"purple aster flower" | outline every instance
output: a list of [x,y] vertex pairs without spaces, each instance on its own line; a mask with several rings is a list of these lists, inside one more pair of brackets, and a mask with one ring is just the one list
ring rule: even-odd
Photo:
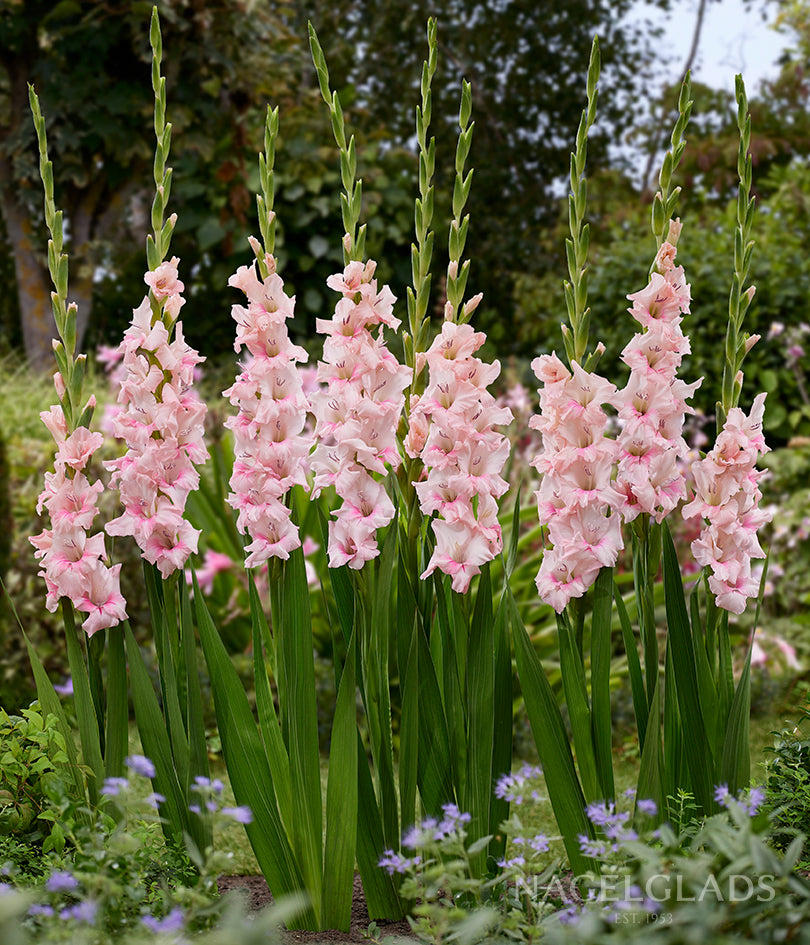
[[625,823],[629,818],[629,812],[616,812],[614,803],[602,801],[590,804],[586,807],[585,812],[588,818],[594,826],[611,827],[616,827]]
[[402,846],[411,849],[419,848],[423,843],[422,832],[418,826],[414,825],[404,832],[402,839]]
[[142,925],[154,934],[176,932],[182,930],[185,924],[185,919],[181,909],[175,908],[163,918],[159,919],[151,915],[143,916],[141,920]]
[[128,779],[119,777],[111,777],[105,779],[101,791],[101,795],[116,797],[120,795],[121,791],[126,791],[129,787],[129,783]]
[[196,804],[191,804],[188,809],[192,813],[199,815],[201,815],[202,811],[200,805]]
[[640,812],[648,816],[655,816],[658,811],[657,805],[655,801],[651,799],[642,799],[637,802],[637,807]]
[[248,806],[238,806],[236,807],[226,807],[222,809],[222,813],[227,816],[231,817],[240,824],[248,824],[252,822],[253,818],[252,812]]
[[74,691],[72,677],[67,677],[64,683],[55,685],[53,687],[55,692],[61,696],[65,697],[73,695]]
[[161,794],[157,792],[153,792],[146,796],[145,801],[147,804],[155,809],[157,809],[159,805],[165,802],[166,798]]
[[421,863],[421,857],[407,858],[389,849],[384,852],[378,864],[382,868],[386,869],[389,875],[400,874],[404,874],[410,868],[417,866]]
[[573,905],[557,913],[557,918],[561,924],[569,926],[575,926],[581,920],[581,914],[579,910],[576,906]]
[[141,755],[133,755],[126,758],[126,765],[136,774],[149,779],[155,778],[156,770],[154,765],[151,760]]
[[41,916],[47,918],[53,917],[54,914],[54,910],[52,906],[43,904],[35,903],[29,907],[28,914],[30,917]]
[[716,786],[714,792],[714,797],[715,801],[725,807],[727,807],[731,797],[727,784],[721,784]]
[[9,895],[13,893],[14,889],[9,883],[4,882],[0,882],[0,896]]
[[79,882],[71,873],[63,871],[55,871],[50,876],[46,882],[45,887],[49,892],[71,892],[75,890],[79,887]]
[[578,840],[581,852],[587,857],[592,858],[598,858],[606,855],[608,851],[608,847],[603,841],[597,840],[592,840],[584,835],[579,835]]
[[548,852],[549,848],[549,841],[546,835],[541,833],[536,835],[528,841],[530,846],[535,852],[540,853]]
[[506,800],[520,806],[528,797],[537,802],[541,799],[537,790],[532,787],[531,782],[542,774],[542,770],[539,766],[523,765],[517,772],[504,774],[496,782],[494,792],[496,797]]
[[92,900],[86,900],[72,906],[62,909],[59,915],[63,921],[72,920],[90,925],[94,924],[97,911],[97,904]]
[[754,816],[758,811],[764,801],[766,796],[764,791],[759,787],[752,787],[748,794],[748,807],[747,807],[749,816]]
[[502,868],[521,867],[525,865],[525,858],[519,855],[510,859],[502,859],[497,862],[497,865]]

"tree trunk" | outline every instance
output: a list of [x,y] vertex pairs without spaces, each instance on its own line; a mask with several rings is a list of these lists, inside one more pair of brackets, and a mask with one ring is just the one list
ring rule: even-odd
[[[30,367],[39,373],[53,372],[54,368],[52,341],[56,334],[50,297],[51,285],[48,271],[44,263],[46,248],[34,246],[36,230],[24,207],[20,205],[10,188],[6,185],[0,192],[0,203],[10,244],[13,251],[23,339],[27,359]],[[10,175],[6,173],[5,162],[0,162],[0,174],[5,182],[10,180]]]

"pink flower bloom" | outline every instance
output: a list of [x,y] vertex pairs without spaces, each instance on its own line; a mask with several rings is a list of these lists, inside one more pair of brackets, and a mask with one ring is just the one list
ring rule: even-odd
[[109,535],[133,535],[145,558],[159,568],[164,578],[184,565],[189,555],[196,550],[199,533],[182,518],[187,496],[200,480],[192,464],[208,460],[204,440],[205,405],[192,392],[195,368],[203,360],[184,340],[181,322],[175,323],[173,340],[164,319],[173,320],[181,306],[176,301],[184,287],[177,277],[177,257],[144,276],[161,310],[154,317],[148,296],[134,312],[132,321],[118,350],[124,370],[117,400],[122,409],[113,420],[114,434],[126,442],[127,454],[106,464],[112,472],[111,483],[118,486],[125,512],[106,526]]
[[[47,508],[52,527],[29,539],[42,568],[40,575],[45,579],[47,591],[46,606],[49,611],[55,611],[61,598],[67,598],[78,611],[89,613],[82,626],[89,636],[102,628],[115,626],[126,617],[125,603],[119,592],[119,566],[108,567],[103,533],[88,534],[96,513],[96,499],[103,489],[101,482],[90,482],[84,472],[93,454],[103,444],[103,437],[83,427],[68,431],[61,405],[41,414],[57,443],[54,473],[45,473],[45,489],[38,498],[37,513]],[[92,408],[96,402],[92,399],[87,404]]]
[[239,411],[224,424],[234,433],[235,459],[230,485],[232,490],[227,500],[238,512],[237,527],[252,539],[246,548],[246,567],[257,567],[272,557],[287,559],[291,551],[300,546],[298,531],[283,500],[294,484],[307,486],[309,440],[302,435],[309,405],[297,363],[307,360],[306,352],[289,339],[285,320],[294,316],[295,298],[286,295],[274,258],[268,254],[265,259],[269,275],[260,282],[254,265],[241,267],[228,283],[242,290],[248,298],[249,306],[233,305],[232,314],[237,324],[235,350],[247,347],[249,354],[235,383],[223,393]]
[[487,364],[473,355],[486,341],[485,333],[474,331],[471,326],[446,320],[428,351],[418,356],[417,370],[427,363],[429,370],[428,384],[422,397],[411,399],[409,431],[406,447],[412,456],[421,455],[425,470],[425,480],[414,484],[423,514],[439,513],[432,525],[438,546],[423,577],[436,568],[451,576],[453,589],[464,594],[483,563],[493,559],[503,547],[495,500],[509,488],[500,473],[509,455],[509,440],[494,427],[512,422],[512,413],[507,407],[498,405],[486,388],[500,373],[500,363]]
[[[233,568],[236,563],[228,555],[209,549],[205,552],[202,565],[196,572],[199,586],[202,592],[206,595],[212,593],[214,581],[217,574],[224,572]],[[186,580],[188,584],[192,583],[190,570],[186,575]]]
[[125,602],[119,591],[119,575],[121,563],[107,569],[98,560],[89,575],[89,580],[80,599],[75,604],[77,610],[89,614],[81,626],[89,636],[101,629],[117,625],[120,621],[126,619]]
[[[641,513],[653,515],[659,523],[686,496],[685,479],[681,469],[689,449],[682,435],[685,414],[694,412],[687,402],[701,382],[687,384],[675,377],[683,356],[690,351],[689,342],[680,327],[683,314],[689,311],[689,287],[685,285],[683,269],[674,265],[676,250],[674,243],[664,242],[657,255],[655,264],[657,269],[645,290],[627,297],[634,303],[629,311],[644,327],[625,348],[622,357],[631,369],[629,381],[618,402],[618,417],[623,426],[617,442],[620,450],[616,487],[625,497],[624,517],[628,522]],[[680,235],[680,225],[673,221],[670,225],[671,234]]]
[[695,497],[683,510],[684,519],[700,517],[704,520],[700,535],[691,545],[697,564],[710,569],[709,585],[716,598],[718,606],[736,614],[743,613],[748,598],[756,596],[759,584],[751,575],[751,559],[766,557],[756,537],[757,528],[771,519],[771,512],[757,507],[762,495],[757,486],[759,476],[754,467],[760,453],[769,451],[761,432],[765,396],[763,392],[756,397],[748,417],[739,407],[731,409],[713,450],[703,459],[694,461],[692,468],[695,485]]
[[453,590],[459,593],[466,593],[472,577],[480,572],[480,567],[492,558],[490,540],[482,533],[475,520],[446,522],[436,518],[433,522],[433,530],[436,537],[436,547],[426,569],[420,577],[424,580],[437,568],[452,578],[451,585]]
[[404,404],[404,390],[411,381],[411,371],[398,363],[385,344],[383,326],[395,328],[400,324],[393,314],[394,297],[386,285],[379,290],[373,277],[376,263],[354,261],[326,281],[329,286],[342,294],[331,320],[317,319],[317,331],[325,336],[322,361],[318,366],[318,379],[327,386],[311,396],[312,411],[316,419],[315,434],[317,445],[309,461],[315,474],[313,490],[316,496],[325,486],[334,486],[342,505],[334,514],[337,520],[330,522],[328,554],[330,568],[345,565],[356,569],[378,554],[375,531],[391,522],[395,510],[382,485],[373,479],[373,472],[384,476],[401,463],[396,433]]
[[170,296],[177,295],[184,291],[184,284],[178,279],[178,271],[179,257],[173,257],[170,261],[161,263],[154,271],[148,271],[144,277],[144,282],[151,288],[155,298],[159,300],[166,299]]

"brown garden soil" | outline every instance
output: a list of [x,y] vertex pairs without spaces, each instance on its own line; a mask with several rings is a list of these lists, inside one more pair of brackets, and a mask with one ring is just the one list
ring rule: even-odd
[[[281,941],[290,945],[297,943],[366,943],[368,940],[364,934],[368,929],[370,919],[359,874],[355,875],[350,928],[348,933],[332,930],[315,931],[288,930],[283,932]],[[252,911],[257,911],[271,904],[273,900],[264,877],[257,875],[245,875],[243,876],[221,876],[218,881],[218,890],[222,894],[235,889],[247,895],[247,907]],[[383,939],[389,937],[405,937],[416,941],[407,920],[392,922],[377,920],[378,938]]]
[[[359,874],[355,874],[349,933],[333,930],[312,931],[294,930],[283,930],[281,941],[290,945],[297,943],[304,945],[340,943],[368,943],[367,931],[370,919]],[[264,878],[259,875],[225,876],[218,878],[218,890],[222,894],[235,889],[247,896],[247,909],[257,911],[273,903],[273,899]],[[407,920],[392,922],[376,920],[377,931],[375,938],[382,940],[389,938],[404,938],[417,941]],[[581,896],[571,873],[561,873],[556,878],[570,901],[581,902]]]

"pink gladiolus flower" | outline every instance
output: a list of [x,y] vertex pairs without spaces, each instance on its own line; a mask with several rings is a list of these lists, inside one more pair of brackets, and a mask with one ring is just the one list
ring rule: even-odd
[[438,519],[433,520],[433,530],[436,537],[436,546],[427,568],[421,575],[422,579],[426,578],[437,568],[452,578],[451,585],[453,590],[459,593],[466,593],[472,577],[480,572],[480,567],[492,559],[491,540],[487,538],[474,519],[466,521],[460,520],[449,522]]
[[345,565],[357,569],[377,555],[376,530],[392,521],[394,508],[382,485],[373,478],[373,472],[385,476],[390,468],[397,469],[401,461],[395,436],[404,404],[404,391],[411,379],[407,366],[400,365],[384,343],[383,326],[398,327],[399,321],[393,314],[394,297],[387,285],[379,289],[373,275],[377,265],[371,260],[365,263],[354,261],[326,281],[330,287],[342,293],[332,320],[317,319],[317,331],[326,336],[317,378],[327,386],[311,395],[312,411],[316,419],[315,434],[317,445],[309,461],[315,475],[313,491],[317,496],[323,488],[332,485],[341,499],[341,507],[334,513],[336,520],[329,523],[328,555],[330,567]]
[[572,598],[582,596],[595,580],[602,566],[614,566],[622,544],[620,510],[625,500],[611,478],[619,450],[616,443],[605,436],[608,416],[603,409],[604,404],[617,405],[616,387],[596,374],[586,372],[575,361],[570,372],[555,354],[540,356],[532,362],[532,368],[544,386],[539,390],[541,411],[529,421],[529,426],[541,433],[543,450],[532,462],[542,477],[536,494],[539,523],[548,526],[549,543],[536,582],[540,597],[560,614]]
[[233,305],[232,314],[237,324],[235,350],[249,349],[242,372],[225,394],[239,412],[224,423],[234,432],[235,460],[230,484],[232,491],[227,500],[238,512],[237,527],[252,539],[246,550],[246,567],[257,567],[272,557],[286,558],[301,542],[284,499],[294,484],[307,485],[309,439],[302,435],[309,405],[297,363],[307,361],[306,351],[290,342],[285,321],[294,315],[295,298],[286,295],[274,258],[269,254],[264,257],[269,275],[260,282],[254,265],[241,267],[229,280],[229,284],[242,290],[248,298],[248,307]]
[[618,438],[619,456],[615,487],[626,499],[621,513],[628,523],[641,513],[653,515],[659,523],[687,495],[682,465],[689,450],[682,434],[685,415],[695,411],[685,403],[702,381],[687,385],[675,376],[683,356],[690,351],[689,341],[680,329],[683,314],[689,312],[690,292],[681,267],[675,267],[676,241],[680,231],[679,222],[670,221],[670,240],[662,244],[655,261],[656,268],[646,289],[627,297],[635,304],[628,310],[646,330],[637,333],[624,350],[622,358],[631,370],[629,381],[617,402],[622,429]]
[[155,315],[148,295],[133,313],[133,319],[118,350],[124,371],[117,400],[122,409],[112,421],[114,435],[124,440],[128,448],[125,455],[106,464],[112,472],[111,483],[118,486],[125,512],[106,526],[109,535],[133,535],[146,559],[157,566],[164,578],[185,565],[188,556],[196,550],[199,533],[182,518],[188,493],[198,485],[199,477],[193,465],[208,460],[204,440],[205,406],[192,390],[195,368],[203,359],[185,343],[180,322],[175,323],[173,341],[164,318],[174,319],[180,307],[183,285],[177,277],[177,257],[144,275],[158,310]]
[[756,596],[759,584],[751,575],[751,559],[766,557],[756,537],[756,530],[773,516],[770,511],[758,508],[761,495],[757,483],[762,474],[754,469],[759,455],[769,450],[762,434],[765,392],[755,398],[751,411],[747,416],[738,406],[731,409],[713,450],[702,460],[696,460],[692,467],[695,484],[695,497],[683,510],[684,519],[700,517],[704,520],[700,535],[690,546],[699,565],[710,569],[709,585],[719,607],[736,614],[744,612],[747,599]]
[[[217,575],[234,567],[235,563],[229,555],[209,549],[205,552],[202,565],[196,572],[200,589],[205,595],[210,594],[213,589],[214,580]],[[188,585],[192,583],[191,573],[189,570],[186,574],[186,581]]]
[[100,629],[115,626],[126,617],[125,602],[119,591],[119,565],[108,567],[103,532],[90,536],[88,531],[96,514],[96,499],[103,490],[101,482],[90,482],[84,472],[93,454],[103,444],[103,436],[80,426],[69,433],[61,405],[55,406],[41,415],[57,444],[54,473],[45,473],[45,488],[39,497],[37,511],[48,510],[52,527],[29,539],[42,566],[40,574],[45,580],[47,589],[46,608],[55,612],[60,598],[68,598],[77,610],[89,614],[81,626],[89,636]]
[[424,480],[414,484],[423,514],[440,514],[432,523],[437,545],[423,578],[437,569],[451,576],[453,589],[460,593],[466,592],[472,577],[480,572],[481,565],[493,559],[502,549],[502,539],[495,500],[507,490],[508,484],[500,475],[510,451],[509,440],[494,427],[511,423],[513,414],[507,407],[498,405],[486,388],[500,373],[500,363],[488,364],[475,357],[475,353],[485,342],[486,336],[469,325],[446,321],[428,351],[417,358],[417,370],[427,363],[430,371],[425,394],[411,399],[410,430],[405,444],[410,456],[421,455],[425,470]]

